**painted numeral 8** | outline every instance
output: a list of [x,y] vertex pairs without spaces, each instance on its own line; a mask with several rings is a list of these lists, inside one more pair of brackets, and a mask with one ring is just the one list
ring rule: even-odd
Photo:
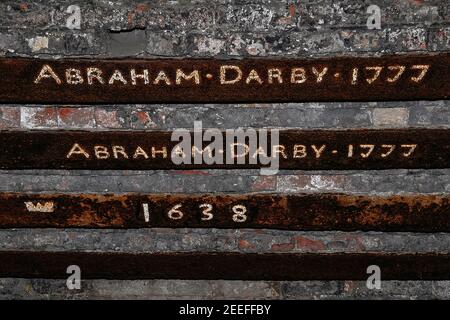
[[247,219],[247,214],[246,216],[247,211],[246,207],[242,205],[236,205],[232,207],[232,211],[236,214],[232,215],[233,221],[241,223],[245,222]]

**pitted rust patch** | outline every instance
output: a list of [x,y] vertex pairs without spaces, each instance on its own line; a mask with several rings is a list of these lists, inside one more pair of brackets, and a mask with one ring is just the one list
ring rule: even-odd
[[[131,132],[119,131],[93,132],[71,131],[0,131],[0,144],[2,148],[0,155],[0,169],[180,169],[185,170],[222,168],[227,169],[250,168],[260,168],[268,165],[261,162],[259,156],[249,151],[244,155],[245,161],[238,164],[235,157],[232,162],[227,164],[226,134],[222,132],[222,149],[213,151],[223,155],[222,164],[215,162],[208,164],[202,159],[200,163],[195,164],[192,156],[182,163],[176,165],[172,160],[171,155],[178,145],[179,141],[171,141],[171,131],[135,131]],[[272,144],[269,131],[268,139],[269,143],[256,145],[272,159],[278,155],[280,169],[324,170],[345,170],[352,169],[363,170],[403,168],[407,169],[420,168],[448,168],[450,164],[450,129],[399,129],[373,130],[359,129],[357,130],[279,130],[279,143]],[[204,141],[200,151],[207,152],[209,143]],[[193,146],[193,136],[187,146]],[[277,154],[276,148],[284,151]]]
[[450,55],[446,53],[429,55],[406,55],[375,57],[344,57],[313,59],[253,59],[231,60],[206,59],[102,60],[75,59],[43,60],[16,58],[0,58],[0,103],[126,103],[263,102],[342,101],[414,100],[421,99],[445,99],[449,97],[450,89],[449,69]]
[[367,280],[367,266],[378,265],[382,271],[382,280],[450,280],[450,254],[431,254],[341,253],[324,254],[314,253],[293,254],[289,253],[278,254],[230,253],[106,253],[80,252],[52,252],[2,251],[0,255],[0,277],[37,278],[67,279],[66,267],[75,261],[83,273],[83,279],[214,279],[249,280]]
[[[449,196],[428,195],[378,196],[361,196],[337,194],[245,194],[241,195],[225,194],[205,194],[201,195],[173,194],[153,194],[149,195],[133,194],[112,195],[80,194],[18,194],[2,193],[0,197],[0,228],[50,227],[79,228],[138,228],[159,227],[176,228],[181,227],[204,228],[261,228],[295,230],[337,230],[352,231],[359,230],[429,232],[450,232],[450,213]],[[24,202],[40,203],[53,202],[55,206],[54,212],[30,212]]]

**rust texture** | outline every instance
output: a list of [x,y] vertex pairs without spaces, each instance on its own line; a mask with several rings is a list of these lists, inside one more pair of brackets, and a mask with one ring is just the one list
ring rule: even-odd
[[[261,161],[260,155],[228,143],[222,131],[222,149],[210,147],[214,154],[221,154],[222,163],[216,160],[208,165],[203,159],[198,163],[194,163],[193,154],[202,157],[201,150],[195,149],[191,156],[186,156],[186,162],[175,164],[170,155],[179,141],[171,141],[171,132],[145,132],[141,131],[127,132],[123,131],[109,132],[53,131],[0,131],[0,144],[2,148],[0,155],[0,169],[167,169],[260,168],[269,165]],[[409,169],[418,168],[448,168],[450,163],[450,129],[402,129],[370,130],[361,129],[357,130],[280,130],[278,143],[272,143],[269,135],[268,144],[258,143],[258,150],[264,150],[272,162],[278,156],[280,169],[325,170],[336,170],[359,169],[363,170],[401,168]],[[238,163],[238,158],[232,158],[232,163],[225,158],[232,153],[241,156],[242,163]],[[210,142],[203,142],[202,149],[206,152]],[[195,139],[191,139],[187,148],[190,152]],[[226,149],[227,144],[231,146],[232,152]],[[257,161],[250,162],[250,157]]]
[[251,59],[233,60],[193,59],[147,60],[143,59],[127,60],[100,60],[78,59],[44,60],[17,58],[0,58],[0,103],[117,103],[226,102],[274,102],[319,101],[366,101],[389,100],[447,99],[450,91],[449,53],[431,55],[406,55],[375,57],[344,57],[313,59]]
[[151,195],[133,194],[111,195],[81,194],[32,194],[2,193],[0,197],[0,228],[56,227],[55,228],[135,228],[163,227],[174,228],[184,227],[207,228],[257,228],[299,230],[337,230],[352,231],[356,230],[430,232],[450,232],[450,215],[449,196],[427,195],[364,196],[360,195],[325,194],[294,194],[290,195],[272,194],[246,194],[242,195],[220,194],[189,195],[185,194],[155,194]]
[[41,252],[1,251],[0,277],[67,279],[66,269],[70,265],[76,265],[80,267],[83,279],[204,279],[261,280],[368,280],[367,267],[374,264],[380,267],[382,280],[450,280],[450,255],[444,254],[376,254],[366,253],[362,254],[352,253],[320,254],[256,254],[224,253],[156,253],[150,254],[74,252]]

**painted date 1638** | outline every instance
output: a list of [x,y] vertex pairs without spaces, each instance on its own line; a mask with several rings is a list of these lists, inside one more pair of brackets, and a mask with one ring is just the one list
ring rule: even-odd
[[444,232],[450,231],[449,197],[444,195],[417,195],[411,194],[387,196],[329,194],[271,194],[267,193],[243,194],[119,194],[17,194],[0,193],[0,228],[60,227],[65,228],[137,228],[160,227],[176,228],[180,227],[211,228],[266,228],[300,230],[367,230],[390,231]]

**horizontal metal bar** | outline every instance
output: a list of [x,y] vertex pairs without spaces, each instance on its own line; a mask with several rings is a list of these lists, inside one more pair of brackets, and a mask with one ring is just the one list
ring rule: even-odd
[[370,253],[358,254],[347,253],[343,254],[255,254],[225,253],[159,253],[145,254],[77,252],[50,252],[2,251],[0,255],[0,277],[39,278],[66,279],[71,275],[65,272],[70,265],[79,266],[81,273],[81,279],[220,279],[243,280],[368,280],[374,269],[367,270],[369,266],[379,266],[381,280],[450,280],[450,255],[440,254],[374,254]]
[[335,101],[413,100],[418,99],[447,99],[450,92],[450,55],[446,53],[427,55],[405,55],[374,57],[342,57],[315,59],[253,59],[231,60],[196,59],[113,60],[75,59],[46,60],[17,58],[0,58],[0,103],[133,103],[184,102],[261,102]]
[[[117,131],[113,132],[49,131],[0,131],[0,144],[2,148],[0,155],[0,169],[203,169],[226,169],[270,167],[274,168],[310,170],[384,169],[403,168],[407,169],[422,168],[448,168],[450,164],[450,129],[410,129],[370,130],[360,129],[358,130],[280,130],[278,142],[272,138],[275,132],[269,130],[265,144],[260,138],[261,130],[253,132],[258,138],[256,143],[229,141],[225,132],[221,132],[218,138],[219,145],[212,146],[204,139],[199,146],[194,145],[195,137],[187,131],[187,137],[172,140],[172,132]],[[173,154],[185,157],[178,162],[173,161]],[[187,147],[179,145],[181,140]],[[205,160],[208,155],[210,162]]]
[[343,230],[348,231],[361,230],[429,232],[450,232],[450,196],[428,195],[407,195],[381,196],[330,194],[246,194],[242,195],[220,194],[189,195],[183,194],[125,194],[119,195],[85,194],[35,194],[1,193],[0,198],[0,228],[56,227],[61,228],[134,228],[160,227],[177,228],[182,227],[205,228],[257,228],[299,230]]

